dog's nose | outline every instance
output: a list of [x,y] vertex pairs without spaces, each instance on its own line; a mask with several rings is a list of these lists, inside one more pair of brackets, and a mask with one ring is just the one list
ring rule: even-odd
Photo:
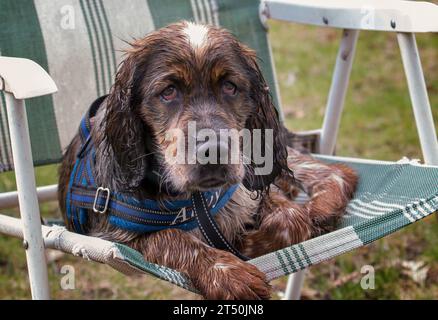
[[197,151],[198,161],[202,164],[208,164],[206,163],[215,164],[228,164],[228,157],[229,147],[227,143],[223,141],[218,141],[220,142],[215,141],[207,140],[209,141],[199,143],[197,147]]

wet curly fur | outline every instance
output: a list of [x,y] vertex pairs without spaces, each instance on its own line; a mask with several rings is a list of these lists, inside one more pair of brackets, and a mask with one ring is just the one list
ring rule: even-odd
[[[279,121],[267,85],[258,66],[255,52],[239,42],[227,31],[217,27],[196,25],[183,21],[158,30],[133,43],[119,69],[112,89],[93,119],[91,135],[96,149],[95,178],[97,184],[108,187],[114,191],[129,193],[138,198],[170,199],[187,198],[192,191],[207,189],[203,176],[218,180],[222,188],[239,182],[239,187],[225,207],[214,218],[227,239],[246,255],[253,257],[297,243],[333,229],[343,212],[355,189],[357,178],[353,170],[345,166],[324,164],[287,146],[288,133]],[[123,243],[141,252],[146,260],[175,269],[186,274],[202,295],[208,299],[266,299],[270,297],[270,287],[264,275],[255,267],[226,252],[208,246],[197,228],[189,232],[171,229],[148,234],[139,234],[117,228],[109,224],[106,217],[90,213],[86,228],[88,234],[106,239]],[[209,166],[197,164],[191,165],[169,165],[164,158],[165,149],[175,147],[164,136],[172,128],[186,128],[188,121],[196,121],[202,128],[223,129],[272,129],[274,133],[272,174],[256,177],[253,165],[234,164]],[[65,199],[69,179],[81,141],[76,135],[66,150],[60,170],[59,201],[65,216]],[[311,197],[307,203],[300,205],[293,201],[299,188]],[[167,100],[164,93],[171,92],[172,100]],[[230,83],[236,86],[236,91],[230,91]]]

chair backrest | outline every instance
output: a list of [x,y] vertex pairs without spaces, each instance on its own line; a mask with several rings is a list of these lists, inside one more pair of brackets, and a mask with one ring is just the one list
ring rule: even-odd
[[[123,41],[141,37],[153,30],[182,19],[219,25],[229,29],[243,42],[256,50],[261,60],[262,70],[274,93],[274,101],[278,102],[268,41],[265,28],[259,19],[259,0],[130,0],[126,1],[114,0],[59,0],[55,1],[43,0],[0,0],[0,55],[14,57],[28,58],[35,61],[48,71],[57,84],[59,91],[54,95],[35,98],[26,101],[34,164],[39,165],[59,162],[62,152],[76,132],[81,117],[92,101],[99,96],[108,92],[112,84],[113,78],[122,57],[120,50],[126,48],[127,44]],[[3,93],[0,100],[0,171],[12,170],[12,158]]]

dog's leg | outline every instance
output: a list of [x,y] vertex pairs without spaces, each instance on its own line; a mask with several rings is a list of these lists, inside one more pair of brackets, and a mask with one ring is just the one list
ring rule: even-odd
[[[303,241],[320,234],[332,230],[343,213],[348,202],[351,198],[357,183],[357,177],[354,171],[346,166],[338,164],[326,164],[288,148],[288,165],[294,174],[294,180],[284,176],[278,177],[276,183],[278,190],[272,190],[263,199],[260,206],[260,224],[257,230],[248,233],[243,241],[243,253],[252,257],[261,255]],[[310,198],[305,204],[301,205],[292,201],[290,196],[292,183],[296,184],[308,194]]]
[[248,233],[244,236],[241,250],[246,256],[255,257],[286,247],[292,244],[300,242],[309,238],[312,232],[312,222],[306,208],[303,207],[291,201],[289,197],[278,191],[270,191],[269,194],[265,195],[260,203],[259,212],[260,223],[257,229]]
[[342,216],[349,201],[352,197],[357,184],[358,178],[354,170],[343,164],[327,164],[317,160],[308,155],[304,155],[288,147],[288,166],[293,171],[296,183],[307,193],[310,198],[304,205],[312,220],[313,225],[312,236],[316,236],[322,233],[332,231],[338,221]]
[[244,262],[230,253],[210,247],[191,234],[177,229],[169,229],[137,238],[127,245],[141,252],[146,260],[154,263],[172,268],[186,274],[191,280],[193,284],[206,299],[268,299],[270,295],[270,285],[266,282],[265,275],[254,266]]

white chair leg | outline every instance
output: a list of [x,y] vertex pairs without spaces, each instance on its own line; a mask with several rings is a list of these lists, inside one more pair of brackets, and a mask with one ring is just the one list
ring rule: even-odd
[[340,121],[348,85],[359,32],[358,30],[344,30],[337,56],[325,113],[321,135],[320,153],[325,154],[333,154],[337,138]]
[[23,225],[23,243],[26,249],[26,255],[32,298],[35,299],[49,299],[49,290],[47,268],[42,233],[34,172],[29,134],[27,118],[24,101],[15,99],[13,95],[9,93],[5,93],[8,122],[10,131],[15,173],[17,184],[20,212]]
[[301,296],[301,292],[305,277],[306,271],[306,269],[297,272],[289,276],[285,293],[284,300],[300,300]]
[[438,165],[438,142],[429,100],[416,41],[414,33],[398,33],[397,36],[402,58],[404,68],[408,84],[409,91],[422,150],[424,157],[425,163],[434,165]]

